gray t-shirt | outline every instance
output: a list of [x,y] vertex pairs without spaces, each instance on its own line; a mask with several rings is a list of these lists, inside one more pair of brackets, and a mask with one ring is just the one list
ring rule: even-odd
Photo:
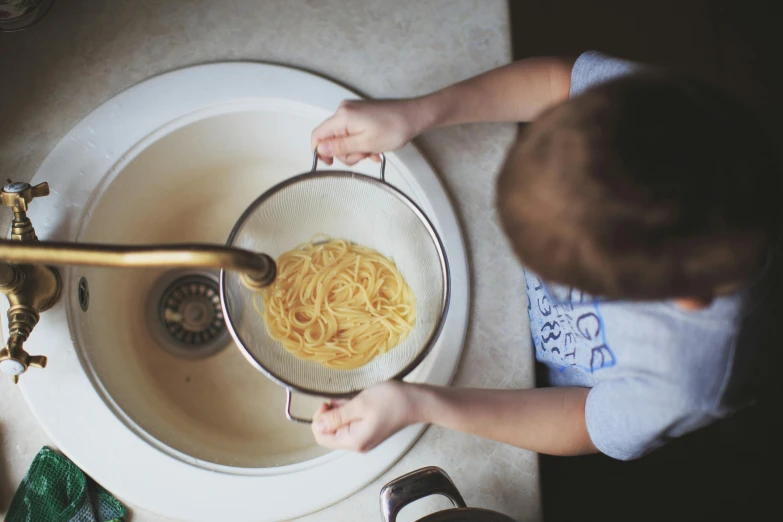
[[[542,282],[533,272],[525,271],[531,329],[537,360],[549,366],[551,385],[590,387],[585,410],[587,428],[592,441],[600,451],[612,457],[625,460],[637,458],[674,438],[708,424],[741,406],[747,400],[735,391],[737,382],[745,378],[747,365],[741,359],[753,356],[750,348],[737,349],[740,329],[756,299],[751,285],[734,295],[717,298],[706,310],[685,312],[672,302],[602,302],[575,290]],[[572,73],[571,96],[577,95],[594,85],[639,70],[639,65],[587,51],[576,60]]]

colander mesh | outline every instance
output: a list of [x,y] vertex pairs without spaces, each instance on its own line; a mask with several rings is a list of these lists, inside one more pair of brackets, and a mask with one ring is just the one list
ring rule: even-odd
[[403,342],[364,366],[353,370],[335,370],[295,357],[267,334],[263,320],[253,306],[254,293],[242,286],[238,273],[225,273],[226,307],[227,317],[245,353],[274,377],[301,390],[325,396],[352,393],[397,376],[423,352],[442,322],[447,284],[445,257],[425,218],[398,192],[382,182],[363,175],[339,172],[302,175],[281,188],[273,189],[237,226],[232,236],[232,246],[265,253],[275,258],[319,234],[351,241],[374,249],[394,261],[416,297],[417,315],[414,328]]

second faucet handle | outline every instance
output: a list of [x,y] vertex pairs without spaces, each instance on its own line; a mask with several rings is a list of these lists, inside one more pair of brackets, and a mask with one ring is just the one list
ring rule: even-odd
[[25,182],[14,182],[8,179],[8,183],[4,186],[0,192],[0,201],[3,205],[26,212],[28,208],[28,204],[35,198],[49,195],[50,192],[48,183],[44,182],[37,185],[33,186]]

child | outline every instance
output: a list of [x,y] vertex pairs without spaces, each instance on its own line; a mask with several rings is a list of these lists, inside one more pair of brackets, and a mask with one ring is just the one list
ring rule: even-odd
[[552,455],[576,455],[600,452],[621,460],[635,459],[677,437],[722,418],[747,402],[747,382],[755,345],[748,325],[758,304],[771,244],[777,233],[776,199],[780,193],[780,176],[773,149],[759,124],[728,98],[697,82],[661,73],[589,51],[574,61],[544,58],[516,62],[423,97],[403,100],[343,102],[337,113],[312,132],[313,144],[324,161],[340,160],[349,165],[383,151],[397,149],[426,129],[468,122],[533,120],[513,147],[498,179],[497,204],[504,229],[525,270],[530,321],[537,360],[548,367],[551,387],[527,390],[491,390],[448,388],[389,382],[370,388],[348,402],[321,406],[312,428],[317,441],[327,447],[367,451],[407,425],[420,422],[433,423]]

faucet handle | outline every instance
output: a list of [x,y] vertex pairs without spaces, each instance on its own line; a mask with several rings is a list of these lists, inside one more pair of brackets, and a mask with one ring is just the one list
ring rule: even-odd
[[0,202],[6,206],[23,211],[27,211],[29,203],[35,198],[49,195],[50,192],[48,183],[44,182],[37,185],[33,186],[25,182],[14,182],[9,179],[7,183],[0,192]]
[[29,367],[42,369],[46,367],[48,357],[39,355],[33,356],[29,355],[21,346],[16,346],[11,343],[0,349],[0,373],[13,376],[14,383],[18,383],[20,375],[26,372]]

